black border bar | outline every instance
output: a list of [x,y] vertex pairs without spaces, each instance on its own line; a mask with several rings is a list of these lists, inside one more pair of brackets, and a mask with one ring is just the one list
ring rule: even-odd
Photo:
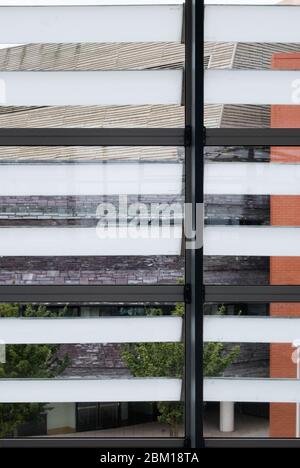
[[292,128],[280,129],[282,128],[258,128],[260,129],[220,128],[209,129],[205,128],[204,145],[207,146],[300,146],[300,129]]
[[59,302],[90,302],[113,303],[121,303],[125,302],[132,303],[169,303],[184,302],[185,298],[185,289],[184,285],[147,285],[102,285],[96,286],[92,285],[88,286],[79,285],[57,286],[53,285],[37,286],[26,285],[14,286],[0,286],[0,302],[50,302],[54,303]]
[[120,128],[101,128],[97,129],[75,128],[58,128],[0,128],[0,146],[177,146],[184,146],[188,137],[188,131],[183,128]]
[[277,286],[273,285],[265,286],[226,286],[220,285],[214,286],[206,285],[204,297],[206,303],[259,303],[282,302],[288,302],[293,303],[300,302],[300,285],[291,286],[281,285]]

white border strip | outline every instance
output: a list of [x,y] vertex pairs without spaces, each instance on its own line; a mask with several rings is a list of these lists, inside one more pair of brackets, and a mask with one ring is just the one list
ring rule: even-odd
[[145,402],[166,401],[180,401],[181,397],[182,382],[180,379],[158,378],[134,378],[130,379],[86,379],[36,380],[17,379],[9,380],[0,379],[0,403],[23,403],[30,402],[35,403],[54,403],[59,402],[63,403],[72,402],[136,402],[141,401]]
[[0,105],[11,106],[39,106],[94,105],[122,105],[181,104],[182,98],[182,88],[183,74],[181,70],[156,70],[120,71],[70,71],[32,72],[28,71],[6,72],[0,72]]
[[300,227],[250,226],[207,226],[204,230],[204,255],[239,256],[300,256]]
[[211,342],[234,343],[292,343],[297,340],[300,340],[300,318],[262,317],[252,317],[212,316],[204,316],[204,342]]
[[256,163],[242,163],[236,162],[230,163],[226,162],[224,163],[209,163],[205,165],[205,174],[204,179],[205,181],[204,190],[206,194],[212,194],[229,195],[233,194],[244,195],[300,195],[300,164]]
[[110,343],[137,343],[180,342],[182,339],[182,318],[178,317],[100,317],[98,318],[0,318],[0,342],[7,344],[67,344]]
[[209,401],[252,402],[289,403],[300,403],[300,380],[294,379],[237,379],[215,378],[206,378],[204,381],[204,401],[209,402]]
[[0,43],[47,43],[90,42],[171,42],[175,41],[180,42],[182,37],[183,9],[182,5],[162,5],[158,4],[150,5],[130,5],[118,2],[122,5],[90,6],[88,1],[86,6],[21,6],[17,8],[13,6],[0,6]]
[[223,42],[299,42],[299,37],[300,9],[296,6],[285,6],[281,5],[267,6],[258,5],[248,6],[241,4],[236,6],[228,5],[214,5],[205,7],[205,41]]

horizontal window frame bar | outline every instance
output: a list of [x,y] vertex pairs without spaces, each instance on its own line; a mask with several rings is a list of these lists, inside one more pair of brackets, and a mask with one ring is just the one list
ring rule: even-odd
[[239,286],[217,285],[206,285],[204,288],[204,301],[207,303],[261,303],[284,302],[295,303],[300,301],[300,286],[292,285],[278,285],[254,286],[243,285]]
[[300,448],[300,440],[295,438],[295,439],[264,438],[204,438],[204,447],[207,448]]
[[182,438],[135,438],[100,438],[76,438],[78,437],[70,438],[53,438],[49,439],[45,438],[26,438],[4,439],[0,440],[0,448],[71,448],[140,448],[180,448],[189,447],[190,445],[189,440]]
[[183,128],[101,128],[97,129],[93,128],[15,128],[0,128],[0,146],[41,146],[45,147],[60,146],[151,146],[166,146],[181,147],[186,145],[187,135],[187,131]]
[[185,289],[184,285],[97,285],[46,285],[44,286],[40,285],[0,286],[0,302],[19,302],[23,303],[40,302],[55,303],[74,302],[79,303],[81,302],[112,303],[173,303],[185,301]]
[[300,130],[296,128],[249,128],[245,129],[237,128],[206,128],[205,131],[204,146],[300,146]]

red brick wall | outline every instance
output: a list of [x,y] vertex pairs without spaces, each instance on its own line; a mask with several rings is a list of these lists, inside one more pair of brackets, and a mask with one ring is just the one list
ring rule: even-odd
[[[276,226],[300,226],[300,196],[270,196],[270,224]],[[296,404],[270,404],[270,437],[295,437],[296,411]],[[300,257],[270,257],[270,284],[300,284]],[[296,378],[296,368],[291,359],[293,350],[290,344],[272,344],[270,350],[270,378]],[[271,127],[284,128],[300,128],[300,106],[274,105],[271,109]],[[300,162],[300,147],[272,147],[271,152],[271,160],[275,162]],[[300,69],[300,53],[295,53],[274,54],[271,68],[278,69]],[[300,304],[279,304],[270,304],[270,316],[300,316]]]

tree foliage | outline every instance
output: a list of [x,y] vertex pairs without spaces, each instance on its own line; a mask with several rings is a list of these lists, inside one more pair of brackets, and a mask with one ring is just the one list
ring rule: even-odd
[[[142,343],[125,345],[123,349],[122,356],[129,369],[135,377],[167,377],[182,378],[184,373],[184,343]],[[208,343],[204,345],[203,358],[204,376],[208,377],[213,376],[221,376],[225,369],[234,362],[240,351],[239,347],[234,347],[228,350],[222,343]],[[170,425],[172,434],[176,436],[179,425],[183,423],[184,409],[182,402],[175,403],[161,402],[157,404],[160,415],[158,421]],[[184,316],[184,304],[177,304],[172,313],[173,316]],[[152,316],[163,315],[162,309],[148,309],[147,315]],[[219,316],[225,314],[225,307],[221,306],[218,311]]]
[[[57,357],[58,345],[6,345],[6,363],[0,365],[0,378],[6,379],[31,378],[53,378],[61,374],[68,364],[68,356],[66,355],[61,359]],[[4,437],[15,432],[19,426],[28,421],[33,421],[39,418],[40,414],[45,410],[45,404],[39,404],[23,403],[21,404],[0,404],[0,437]],[[52,317],[65,314],[65,310],[58,314],[48,310],[47,307],[42,305],[36,306],[29,304],[24,309],[21,316],[38,318],[47,317]],[[0,317],[19,317],[21,314],[20,306],[16,304],[0,304]]]

